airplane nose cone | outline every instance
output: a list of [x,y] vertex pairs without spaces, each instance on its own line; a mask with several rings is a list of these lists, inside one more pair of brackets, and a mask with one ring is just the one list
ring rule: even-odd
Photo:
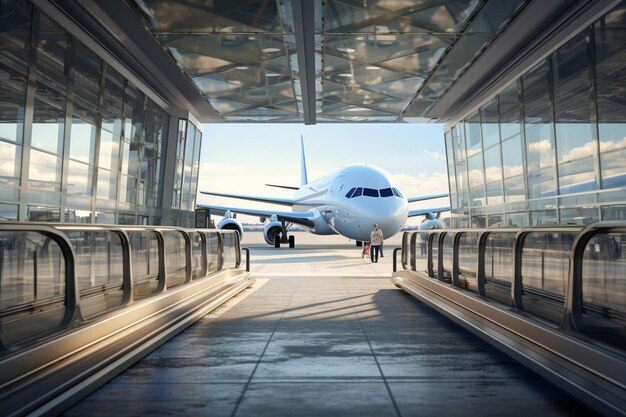
[[379,228],[382,230],[385,237],[391,237],[399,232],[406,222],[407,218],[407,208],[400,199],[392,202],[391,201],[372,209],[369,217],[371,224],[369,225],[372,229],[374,224],[378,224]]

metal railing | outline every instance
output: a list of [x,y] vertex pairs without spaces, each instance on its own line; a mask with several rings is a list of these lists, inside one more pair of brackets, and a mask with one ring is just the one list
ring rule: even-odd
[[405,232],[402,239],[402,270],[394,271],[392,282],[565,389],[604,415],[626,415],[626,222],[598,222],[585,227],[570,226],[529,227],[521,229],[469,229]]
[[[626,250],[626,222],[599,222],[586,227],[574,226],[531,227],[520,229],[460,229],[406,232],[402,239],[402,266],[405,270],[422,271],[432,278],[502,303],[551,323],[556,327],[598,336],[611,345],[626,350]],[[600,328],[608,332],[602,338]]]
[[[112,311],[208,276],[220,270],[239,268],[241,261],[241,248],[237,232],[227,230],[185,229],[176,227],[66,224],[55,225],[32,223],[1,223],[0,228],[0,356],[32,344],[69,328],[74,328]],[[249,266],[249,251],[246,259]]]

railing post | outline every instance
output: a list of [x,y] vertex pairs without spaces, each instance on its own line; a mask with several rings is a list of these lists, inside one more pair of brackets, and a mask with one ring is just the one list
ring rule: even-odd
[[246,269],[244,269],[248,272],[250,272],[250,249],[246,247],[242,247],[241,250],[246,252]]
[[446,233],[445,231],[438,233],[438,264],[437,266],[438,280],[443,281],[444,281],[444,277],[443,256],[443,244]]
[[[134,298],[133,290],[134,286],[132,271],[132,262],[129,237],[124,230],[118,230],[113,232],[119,236],[122,248],[123,270],[123,294],[122,305],[127,305],[133,302]],[[111,245],[107,241],[108,254],[110,260],[110,249]]]
[[434,237],[436,233],[429,233],[428,235],[427,248],[427,273],[429,277],[434,278],[434,273],[432,255],[432,249]]
[[163,235],[160,231],[156,230],[148,231],[148,233],[153,233],[157,236],[158,252],[159,261],[158,268],[158,284],[157,288],[156,293],[160,293],[166,290],[166,270],[167,272],[166,263],[165,240]]
[[407,253],[408,248],[408,244],[409,232],[404,231],[402,239],[402,252],[401,261],[403,269],[407,269],[408,262],[407,261],[408,251]]
[[523,249],[524,242],[528,233],[527,229],[523,229],[517,233],[515,238],[513,250],[514,258],[514,275],[511,287],[511,296],[513,307],[520,311],[523,311],[522,293],[523,291],[522,263]]
[[392,267],[392,272],[397,272],[397,255],[398,251],[402,251],[405,250],[401,247],[397,248],[394,248],[393,252]]
[[485,289],[485,262],[486,244],[490,231],[484,231],[479,234],[477,241],[478,246],[476,272],[477,285],[478,289],[478,293],[482,296],[486,296]]
[[412,233],[410,237],[408,252],[410,263],[410,267],[412,271],[416,271],[416,260],[417,256],[416,251],[416,242],[418,234],[416,233]]
[[217,271],[222,270],[224,261],[223,251],[224,253],[223,246],[223,241],[222,232],[217,232],[218,240],[218,265]]
[[460,239],[464,232],[453,232],[453,244],[452,267],[452,282],[454,286],[461,287],[459,276],[460,275],[459,258],[459,249]]

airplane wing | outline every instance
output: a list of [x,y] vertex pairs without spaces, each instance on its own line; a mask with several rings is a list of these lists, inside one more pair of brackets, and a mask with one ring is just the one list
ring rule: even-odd
[[292,199],[277,198],[271,197],[249,196],[245,195],[233,194],[214,192],[206,191],[200,191],[200,193],[208,195],[212,195],[216,196],[233,198],[261,202],[275,204],[279,205],[292,206],[294,205],[294,200]]
[[416,216],[423,215],[430,213],[436,213],[445,212],[450,210],[450,206],[445,206],[447,207],[429,208],[419,209],[413,210],[409,210],[408,215],[408,217],[412,217]]
[[215,215],[224,216],[227,211],[251,216],[266,217],[268,218],[275,214],[279,221],[283,221],[301,225],[308,227],[314,227],[313,218],[313,213],[309,212],[289,212],[266,210],[251,209],[222,206],[218,206],[202,204],[197,204],[197,207],[208,209],[210,213]]
[[412,197],[408,197],[407,199],[409,203],[414,202],[427,200],[445,197],[449,196],[448,192],[443,194],[439,194],[425,195]]

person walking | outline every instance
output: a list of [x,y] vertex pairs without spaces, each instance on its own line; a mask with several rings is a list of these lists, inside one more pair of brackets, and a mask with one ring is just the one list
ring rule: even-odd
[[371,248],[370,249],[371,262],[376,263],[378,262],[379,251],[381,246],[383,242],[383,232],[379,229],[377,224],[374,224],[373,229],[370,235]]

